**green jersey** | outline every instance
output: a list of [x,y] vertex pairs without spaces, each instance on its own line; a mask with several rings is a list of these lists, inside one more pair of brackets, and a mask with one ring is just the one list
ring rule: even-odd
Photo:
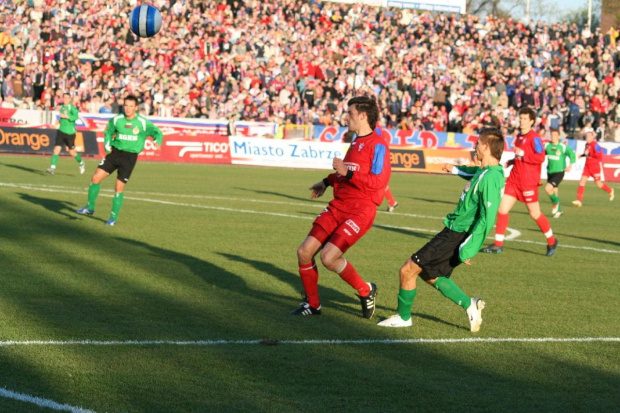
[[574,151],[570,147],[565,144],[559,143],[555,145],[551,142],[546,145],[545,150],[548,161],[547,170],[547,174],[563,172],[567,168],[566,159],[568,156],[571,165],[576,162],[576,156]]
[[459,248],[459,255],[462,262],[474,256],[480,249],[495,223],[505,183],[504,171],[501,165],[482,167],[455,166],[452,173],[457,174],[468,181],[463,190],[455,211],[447,215],[443,224],[449,229],[456,232],[466,232],[470,234]]
[[60,114],[68,115],[70,118],[60,118],[60,122],[59,131],[69,135],[72,135],[76,133],[76,129],[75,124],[78,117],[78,109],[74,106],[70,104],[62,106],[59,110]]
[[112,147],[124,151],[134,153],[139,153],[144,149],[146,138],[150,136],[158,145],[162,145],[163,137],[161,130],[150,121],[142,116],[136,114],[134,118],[130,120],[125,118],[125,114],[119,114],[110,119],[106,128],[104,135],[104,144],[106,152],[110,152]]

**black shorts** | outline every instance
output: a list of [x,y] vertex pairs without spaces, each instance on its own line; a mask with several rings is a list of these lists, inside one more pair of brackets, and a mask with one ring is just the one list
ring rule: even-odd
[[113,147],[111,153],[107,155],[105,159],[99,164],[98,168],[103,170],[110,174],[118,169],[117,179],[125,183],[127,183],[137,162],[138,154],[119,150]]
[[554,173],[548,174],[547,182],[553,186],[556,189],[563,180],[565,173],[566,172],[557,172],[559,173]]
[[445,228],[418,251],[411,256],[411,260],[423,269],[419,276],[426,281],[440,277],[445,277],[449,278],[454,268],[461,264],[459,253],[460,246],[469,234],[466,232],[457,232]]
[[58,130],[56,136],[56,138],[54,146],[63,146],[63,145],[67,147],[71,150],[75,149],[75,133],[73,134],[67,134]]

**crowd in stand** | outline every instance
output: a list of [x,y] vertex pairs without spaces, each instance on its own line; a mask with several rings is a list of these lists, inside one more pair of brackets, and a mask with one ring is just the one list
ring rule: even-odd
[[620,139],[620,43],[616,30],[605,33],[567,23],[528,22],[467,15],[452,15],[316,1],[297,0],[153,1],[165,17],[161,32],[152,39],[139,39],[129,31],[128,16],[137,1],[15,0],[0,3],[0,91],[3,107],[52,108],[60,105],[62,93],[69,90],[84,113],[117,113],[124,94],[131,93],[140,96],[142,113],[154,116],[271,121],[290,124],[343,125],[347,97],[360,94],[377,96],[382,111],[381,124],[390,128],[463,132],[470,133],[483,126],[497,125],[510,135],[518,125],[518,109],[525,105],[534,107],[542,119],[539,128],[560,128],[571,137],[594,129],[602,140]]

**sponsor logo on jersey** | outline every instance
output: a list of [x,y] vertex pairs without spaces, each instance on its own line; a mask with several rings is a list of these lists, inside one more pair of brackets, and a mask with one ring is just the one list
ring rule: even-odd
[[359,233],[360,231],[360,227],[352,220],[350,219],[345,222],[346,226],[347,224],[355,233]]
[[134,135],[118,134],[117,137],[117,139],[127,141],[136,141],[138,140],[138,136]]
[[359,146],[358,151],[361,151],[363,149],[364,145],[364,143],[361,143]]
[[137,134],[136,135],[140,133],[140,131],[138,127],[136,127],[132,130],[133,134]]
[[345,167],[346,165],[347,169],[355,172],[360,170],[360,165],[355,163],[345,162]]

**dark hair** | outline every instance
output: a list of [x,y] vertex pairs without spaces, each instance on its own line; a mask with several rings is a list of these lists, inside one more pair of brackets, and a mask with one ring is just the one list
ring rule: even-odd
[[124,102],[129,101],[133,101],[137,107],[139,102],[137,97],[133,95],[129,95],[124,98]]
[[550,133],[556,132],[559,133],[559,129],[557,128],[550,128]]
[[528,115],[531,121],[534,122],[535,122],[537,117],[536,113],[533,108],[528,107],[524,107],[519,110],[519,115]]
[[503,136],[500,130],[495,128],[488,128],[482,130],[479,135],[478,142],[489,145],[491,153],[491,155],[499,161],[501,160],[502,154],[504,150],[505,145],[505,141]]
[[379,117],[379,112],[377,104],[374,98],[370,97],[362,96],[358,96],[360,97],[355,97],[349,100],[347,104],[349,107],[355,105],[356,110],[361,113],[365,113],[367,115],[368,123],[369,127],[374,130]]
[[64,91],[63,96],[67,96],[71,97],[71,94],[69,92],[65,92]]

